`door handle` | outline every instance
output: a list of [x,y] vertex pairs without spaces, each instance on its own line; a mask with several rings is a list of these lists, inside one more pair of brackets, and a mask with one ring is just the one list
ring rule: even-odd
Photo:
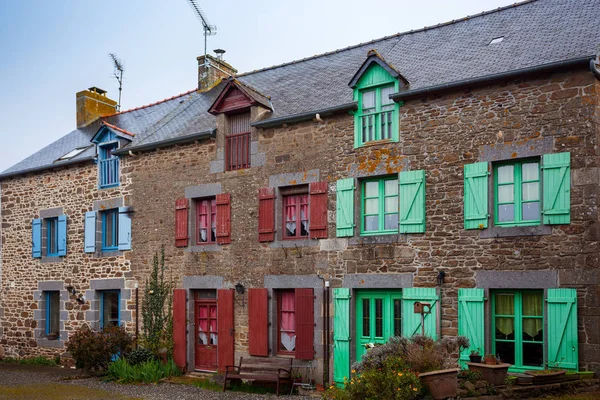
[[232,328],[230,328],[230,335],[233,336],[234,334],[234,329]]

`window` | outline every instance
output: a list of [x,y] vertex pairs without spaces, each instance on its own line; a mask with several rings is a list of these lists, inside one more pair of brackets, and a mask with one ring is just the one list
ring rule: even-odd
[[501,43],[504,39],[504,38],[502,35],[501,37],[497,37],[491,40],[488,45],[491,45]]
[[295,296],[295,290],[283,290],[278,292],[278,344],[278,353],[283,354],[294,354],[296,347],[296,329]]
[[100,328],[103,328],[107,326],[115,326],[119,325],[120,321],[120,290],[113,290],[109,291],[101,291],[100,312]]
[[98,145],[98,155],[99,177],[99,184],[100,188],[107,188],[114,187],[119,185],[119,158],[111,153],[118,148],[118,142],[109,142],[109,143]]
[[201,199],[196,202],[196,208],[197,244],[207,244],[216,242],[216,198],[210,199]]
[[540,214],[540,166],[539,159],[530,159],[521,161],[508,163],[500,163],[494,165],[495,215],[494,225],[507,226],[539,225],[541,221]]
[[395,102],[388,97],[395,91],[394,85],[384,86],[366,90],[361,90],[359,98],[360,139],[361,145],[372,141],[392,139],[393,135],[395,112]]
[[398,233],[398,215],[399,209],[398,186],[398,181],[397,177],[387,177],[370,180],[366,180],[361,183],[361,194],[362,198],[361,203],[361,233],[367,235],[371,234],[394,233]]
[[226,170],[229,171],[250,168],[250,145],[251,141],[250,122],[250,113],[242,113],[244,114],[233,115],[228,117],[229,127],[229,132],[225,139],[226,144],[225,148],[226,152]]
[[309,199],[308,188],[304,186],[297,187],[283,188],[280,190],[283,200],[283,239],[296,239],[309,237],[309,212],[308,205]]
[[77,148],[69,152],[58,159],[57,161],[62,161],[71,159],[75,157],[83,152],[89,148],[91,147],[89,146],[85,147],[83,147]]
[[544,334],[543,291],[533,291],[498,291],[493,294],[492,305],[493,314],[492,323],[492,353],[498,355],[502,362],[510,363],[516,368],[544,368]]
[[47,238],[46,247],[47,245],[46,252],[46,256],[58,256],[58,218],[47,218],[46,221],[46,230]]
[[59,291],[49,291],[45,292],[46,296],[46,317],[45,315],[46,323],[45,332],[49,339],[56,340],[59,336],[60,326],[59,328],[60,314],[60,298]]
[[102,212],[102,251],[111,251],[118,250],[118,209],[110,209]]

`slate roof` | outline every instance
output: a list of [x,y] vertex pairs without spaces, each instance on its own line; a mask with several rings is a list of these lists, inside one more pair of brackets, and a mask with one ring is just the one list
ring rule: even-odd
[[[566,60],[595,56],[600,44],[600,31],[597,24],[600,19],[600,0],[532,0],[419,30],[405,32],[312,57],[238,75],[237,79],[254,90],[269,97],[274,110],[269,119],[277,118],[330,108],[352,102],[352,91],[348,83],[367,57],[368,52],[374,49],[409,81],[408,89],[412,90]],[[223,82],[205,94],[192,91],[158,103],[106,117],[107,122],[135,135],[128,147],[140,146],[212,130],[215,126],[215,117],[206,112],[227,82]],[[0,174],[0,177],[30,170],[59,165],[53,162],[74,148],[87,146],[100,125],[93,124],[89,127],[74,131]],[[74,161],[92,156],[95,151],[92,147],[74,158]],[[490,41],[498,37],[505,37],[501,43],[490,45]]]

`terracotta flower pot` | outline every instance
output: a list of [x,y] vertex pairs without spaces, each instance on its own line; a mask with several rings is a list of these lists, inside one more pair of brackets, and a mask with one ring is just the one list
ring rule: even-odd
[[445,370],[441,370],[418,374],[423,385],[428,388],[434,400],[440,400],[457,396],[458,382],[458,373],[461,369],[449,369]]
[[470,358],[470,362],[475,363],[481,363],[482,361],[482,356],[480,355],[470,355],[469,358]]
[[470,370],[479,372],[482,374],[482,378],[494,386],[501,386],[505,384],[505,379],[509,368],[511,364],[505,363],[503,364],[491,365],[480,363],[474,363],[466,362]]

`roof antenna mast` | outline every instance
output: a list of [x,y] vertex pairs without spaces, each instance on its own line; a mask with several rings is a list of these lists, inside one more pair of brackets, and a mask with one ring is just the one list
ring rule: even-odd
[[115,77],[119,84],[119,95],[117,108],[117,112],[120,112],[121,102],[122,87],[124,67],[120,59],[113,53],[109,53],[109,56],[112,60],[114,65],[114,69],[113,73]]
[[205,68],[208,68],[209,62],[207,56],[207,37],[210,36],[216,35],[217,27],[213,25],[211,25],[199,4],[198,5],[198,0],[187,0],[190,6],[202,24],[204,32],[204,62]]

